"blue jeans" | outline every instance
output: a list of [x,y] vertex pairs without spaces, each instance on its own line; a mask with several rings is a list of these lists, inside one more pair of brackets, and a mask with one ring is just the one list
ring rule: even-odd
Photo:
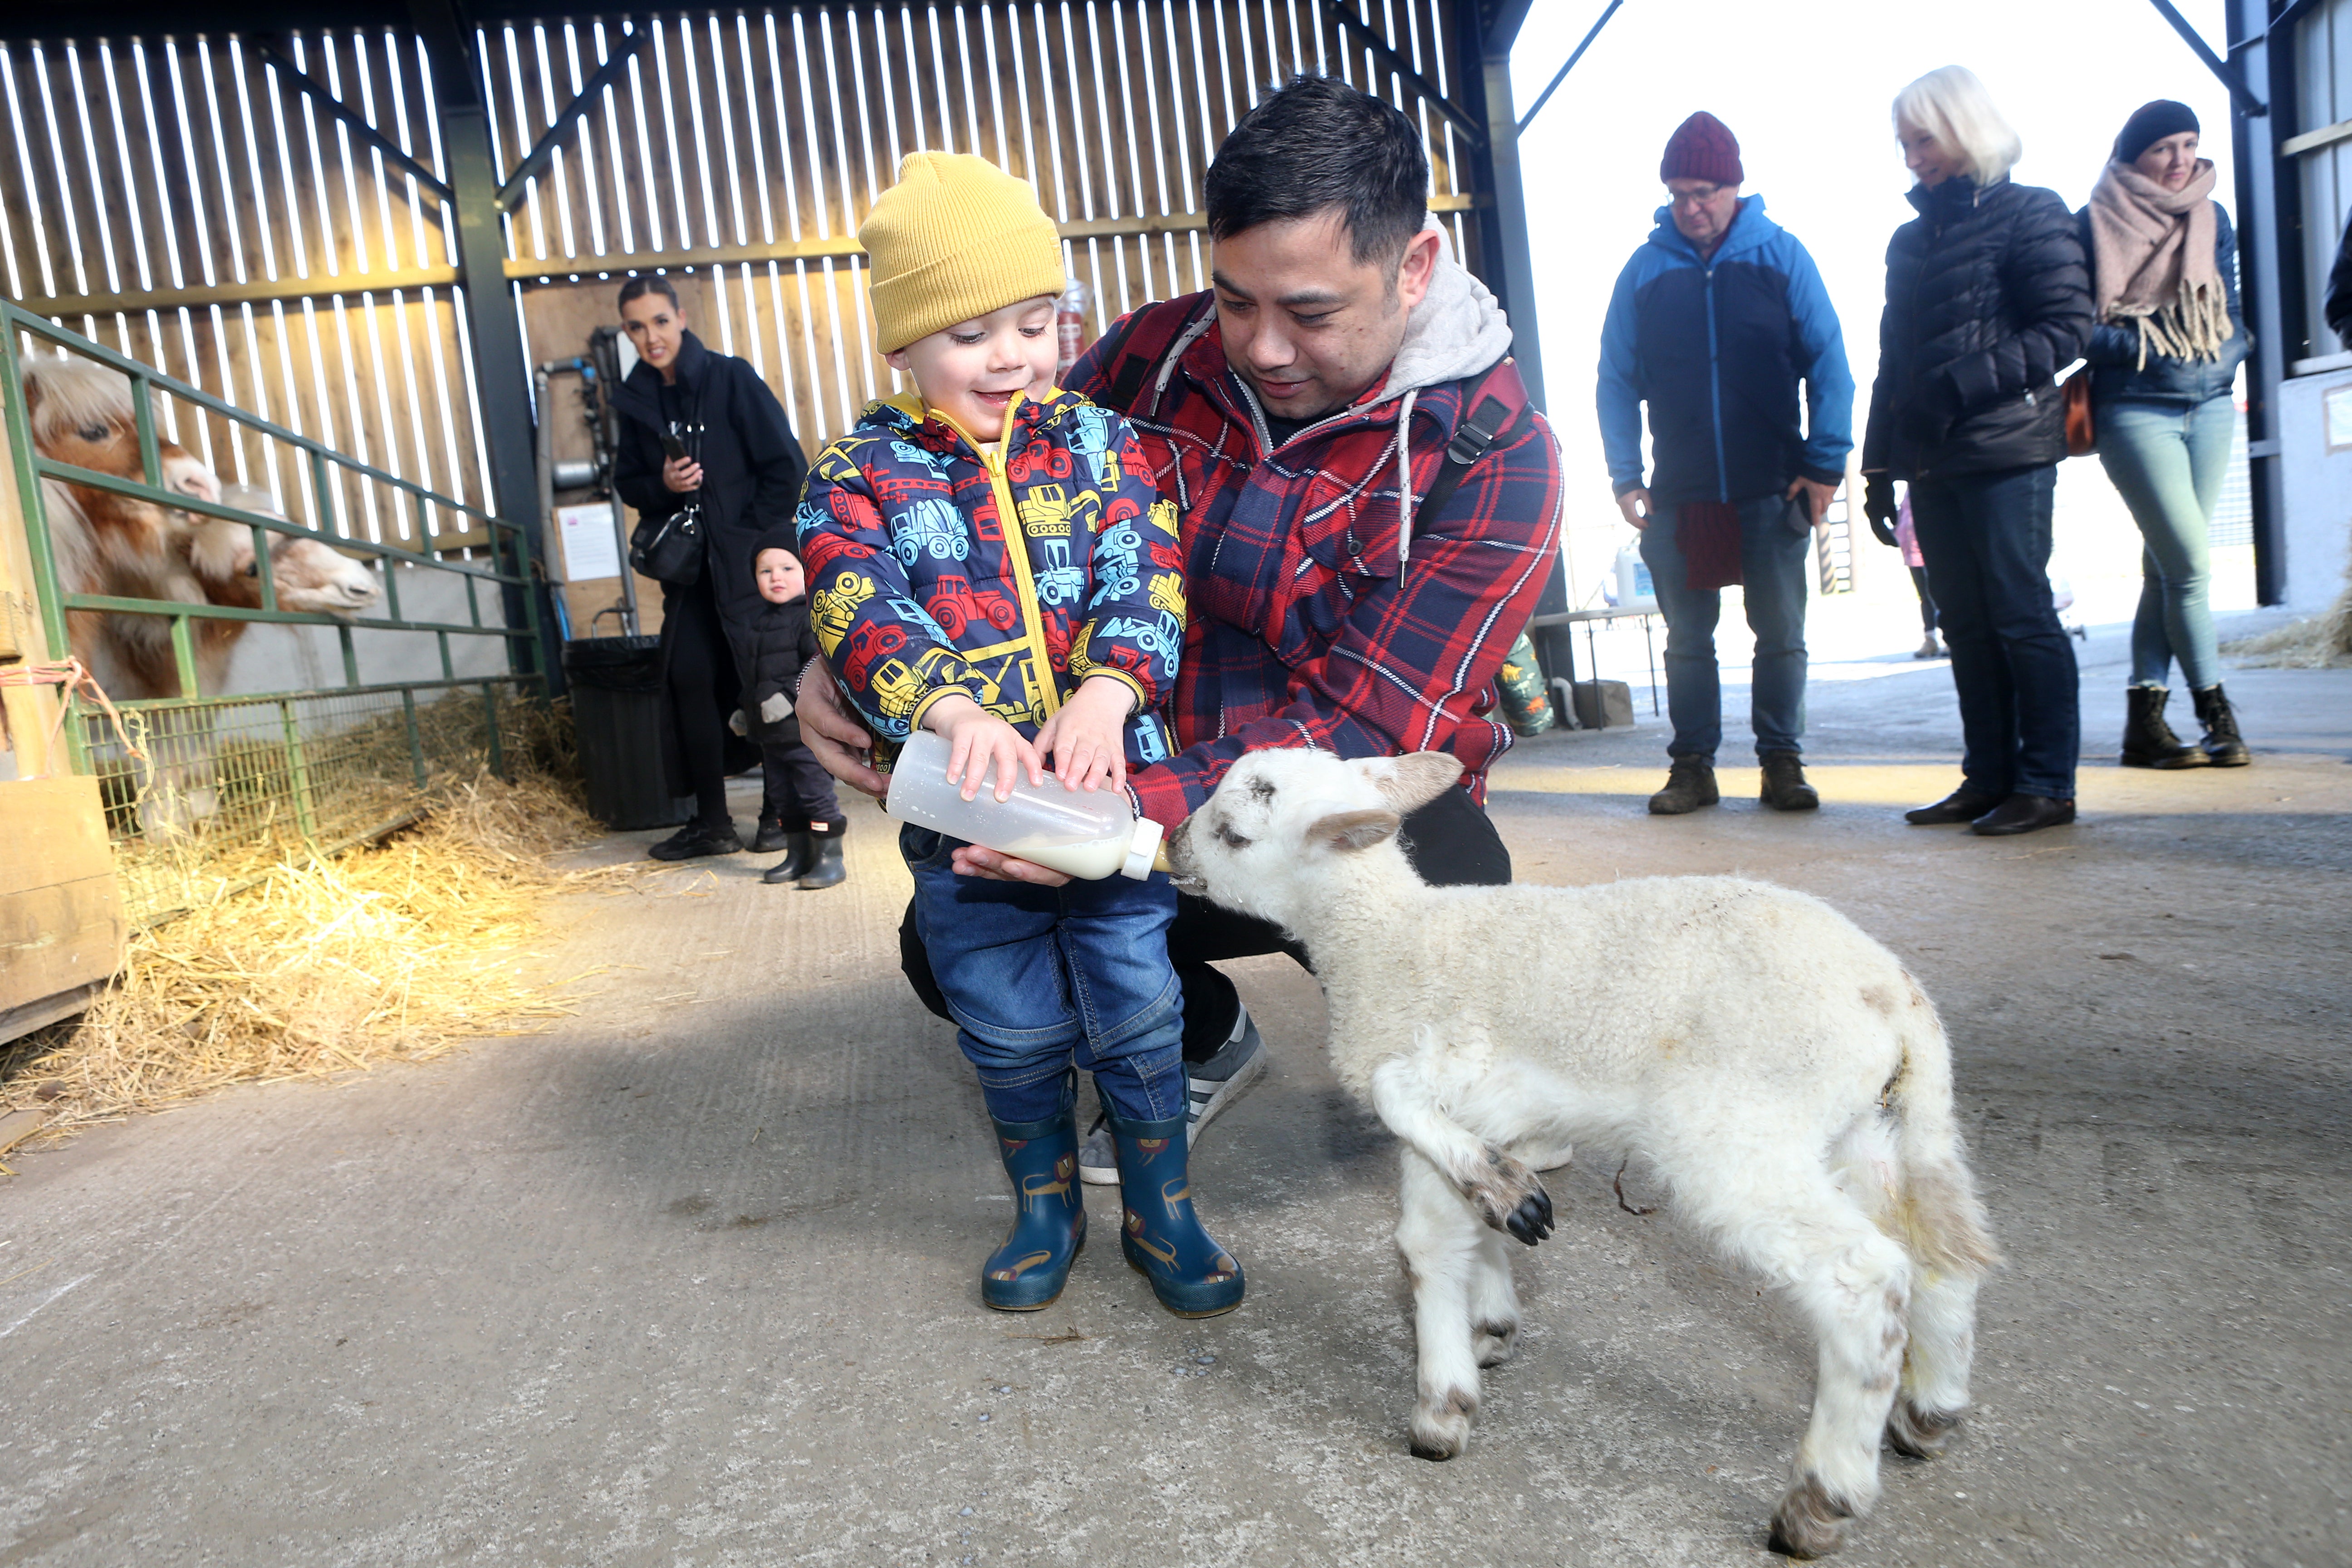
[[1131,1121],[1163,1121],[1186,1112],[1187,1089],[1181,1066],[1182,994],[1168,953],[1168,931],[1177,909],[1177,892],[1161,874],[1140,882],[1119,877],[1049,888],[958,876],[950,861],[961,841],[902,825],[899,846],[915,880],[912,914],[936,980],[959,1029],[959,1045],[974,1066],[992,1117],[1008,1123],[1047,1120],[1066,1108],[1066,1075],[1072,1063],[1093,1073],[1107,1109]]
[[2072,801],[2080,744],[2077,666],[2070,640],[2058,617],[2048,581],[2056,468],[2053,464],[1916,481],[1909,487],[1916,530],[1952,668],[1964,733],[1963,786],[1969,793],[2000,798],[2016,793]]
[[2143,535],[2143,589],[2133,627],[2131,685],[2166,688],[2175,658],[2191,691],[2206,689],[2222,679],[2210,605],[2209,523],[2228,470],[2235,426],[2234,400],[2225,394],[2191,407],[2126,400],[2099,405],[2095,411],[2098,454],[2107,475],[2124,500]]
[[[1810,573],[1811,533],[1792,531],[1784,521],[1790,503],[1778,495],[1738,502],[1744,602],[1756,643],[1752,669],[1751,721],[1758,753],[1801,751],[1807,669],[1804,623]],[[1672,729],[1669,755],[1713,760],[1722,740],[1720,683],[1714,637],[1721,608],[1721,590],[1692,590],[1675,532],[1679,508],[1661,507],[1641,532],[1640,547],[1667,626],[1664,664]]]

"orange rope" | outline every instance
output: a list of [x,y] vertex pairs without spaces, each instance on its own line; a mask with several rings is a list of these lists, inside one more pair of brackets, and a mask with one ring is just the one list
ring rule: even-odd
[[[108,716],[128,756],[148,762],[147,753],[133,742],[118,710],[91,674],[78,658],[70,658],[61,661],[32,664],[0,670],[0,687],[60,686],[64,697],[81,695],[99,705]],[[67,704],[61,703],[48,739],[49,751],[54,756],[68,712]]]

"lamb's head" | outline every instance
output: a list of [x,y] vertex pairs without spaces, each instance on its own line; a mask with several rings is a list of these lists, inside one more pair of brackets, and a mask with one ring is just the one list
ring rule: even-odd
[[1213,795],[1171,835],[1166,850],[1176,885],[1220,905],[1293,929],[1336,869],[1361,865],[1370,852],[1391,857],[1397,875],[1412,875],[1392,843],[1403,816],[1459,783],[1463,766],[1452,753],[1427,751],[1399,757],[1345,761],[1322,750],[1285,748],[1250,752],[1228,771]]

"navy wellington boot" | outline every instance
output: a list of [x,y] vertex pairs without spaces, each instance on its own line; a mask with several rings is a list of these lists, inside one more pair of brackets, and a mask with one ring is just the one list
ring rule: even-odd
[[1087,1219],[1077,1173],[1078,1144],[1073,1111],[1066,1108],[1055,1117],[1036,1122],[1013,1123],[992,1120],[1003,1162],[1013,1184],[1018,1207],[1012,1233],[982,1267],[982,1289],[983,1303],[992,1309],[1009,1311],[1036,1310],[1053,1303],[1064,1290],[1072,1264],[1084,1244]]
[[1194,1213],[1188,1171],[1189,1152],[1185,1115],[1157,1121],[1130,1121],[1112,1113],[1107,1116],[1116,1152],[1124,1208],[1121,1247],[1128,1262],[1147,1279],[1161,1305],[1179,1317],[1205,1318],[1232,1310],[1243,1302],[1245,1283],[1240,1264],[1205,1232]]

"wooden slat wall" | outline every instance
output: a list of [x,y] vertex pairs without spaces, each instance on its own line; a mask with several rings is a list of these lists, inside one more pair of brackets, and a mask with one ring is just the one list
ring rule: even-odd
[[[506,222],[523,327],[563,321],[527,348],[534,361],[576,354],[578,309],[534,312],[525,296],[539,288],[605,289],[618,274],[664,266],[697,272],[706,340],[758,365],[812,447],[848,426],[866,400],[898,383],[872,348],[864,262],[849,238],[907,151],[978,152],[1035,183],[1055,218],[1083,227],[1166,217],[1173,232],[1068,239],[1071,272],[1093,290],[1093,330],[1141,301],[1205,287],[1205,237],[1197,230],[1202,175],[1217,142],[1264,91],[1297,70],[1335,70],[1418,116],[1433,154],[1433,196],[1467,197],[1455,130],[1307,0],[1030,0],[1023,4],[859,5],[556,18],[481,34],[479,54],[500,168],[511,169],[632,27],[652,33],[625,75],[575,125]],[[447,494],[488,505],[488,470],[446,211],[238,37],[183,37],[0,47],[0,267],[17,299],[141,295],[140,307],[58,319],[226,398]],[[295,64],[415,159],[445,176],[426,63],[410,34],[335,31],[285,39]],[[169,431],[227,478],[272,489],[297,520],[320,524],[306,473],[269,443],[183,408],[167,408]],[[1448,0],[1339,0],[1440,90],[1459,94]],[[412,540],[420,520],[361,481],[344,481],[322,526],[376,540]],[[212,302],[238,289],[292,283],[334,290],[313,300]],[[798,245],[794,258],[715,264],[698,250]],[[1451,211],[1457,249],[1475,266],[1462,213]],[[426,517],[427,531],[464,534],[462,518]]]
[[[1033,4],[815,5],[786,11],[690,13],[636,23],[653,34],[625,77],[577,123],[509,220],[512,255],[552,281],[608,279],[698,250],[833,240],[852,235],[905,153],[924,149],[981,153],[1036,184],[1047,211],[1067,225],[1198,215],[1202,175],[1216,144],[1266,89],[1299,70],[1335,70],[1420,116],[1433,157],[1433,195],[1467,194],[1453,126],[1346,40],[1325,9],[1303,0],[1137,0]],[[707,342],[757,363],[812,444],[845,429],[866,400],[899,384],[872,348],[863,257],[846,254],[697,266],[712,289],[697,325]],[[502,163],[510,167],[623,40],[622,18],[588,15],[484,34],[481,50]],[[1071,273],[1092,291],[1094,331],[1136,304],[1206,287],[1206,236],[1188,232],[1067,240]],[[1360,16],[1428,80],[1448,87],[1454,70],[1441,0],[1354,0]],[[532,344],[533,358],[580,352],[567,342]]]
[[[56,316],[57,321],[244,407],[443,493],[482,506],[488,494],[468,358],[439,205],[240,39],[192,37],[0,47],[0,106],[15,152],[0,173],[0,258],[8,292],[21,300],[131,293],[161,297],[158,308]],[[361,538],[412,542],[419,521],[388,489],[343,479],[322,522],[307,470],[276,443],[166,402],[168,432],[229,479],[271,489],[296,520]],[[287,40],[293,61],[425,164],[439,168],[430,85],[419,50],[404,33],[322,33]],[[175,290],[204,298],[244,285],[292,282],[340,290],[317,300],[172,304]],[[427,531],[467,532],[463,517],[427,515]]]

